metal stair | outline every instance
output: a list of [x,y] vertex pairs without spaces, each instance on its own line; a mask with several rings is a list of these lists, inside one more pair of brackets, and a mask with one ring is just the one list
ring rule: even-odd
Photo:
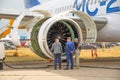
[[6,37],[11,31],[12,25],[14,21],[15,20],[10,20],[10,23],[2,27],[0,27],[0,39]]

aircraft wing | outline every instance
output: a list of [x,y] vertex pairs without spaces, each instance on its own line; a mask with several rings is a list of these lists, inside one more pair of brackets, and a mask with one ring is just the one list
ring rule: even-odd
[[[34,10],[29,12],[25,11],[26,12],[25,16],[22,21],[28,21],[32,19],[37,16],[40,17],[44,17],[42,16],[47,17],[53,17],[50,15],[52,14],[45,10]],[[0,19],[14,19],[14,20],[22,13],[18,12],[14,12],[10,11],[11,12],[0,12]],[[9,14],[8,15],[8,13],[9,13]]]
[[[15,19],[21,14],[1,14],[0,12],[0,18],[3,19]],[[23,21],[27,21],[33,19],[34,17],[35,16],[27,15],[23,18]]]
[[[3,19],[14,19],[14,20],[21,14],[17,12],[16,13],[8,12],[0,12],[0,18]],[[27,15],[29,14],[25,15],[25,18],[24,16],[23,21],[27,21],[33,19],[35,17],[32,15]]]
[[[22,20],[19,26],[19,29],[24,29],[27,24],[28,26],[28,24],[32,22],[30,21],[35,22],[33,21],[37,18],[36,17],[40,18],[51,17],[50,13],[48,11],[42,10],[35,10],[33,11],[25,11],[25,15]],[[0,19],[4,19],[15,20],[21,13],[20,12],[12,11],[1,11],[0,14]],[[34,24],[34,23],[33,22],[33,24]]]
[[[34,19],[34,17],[38,16],[38,17],[42,16],[41,17],[45,16],[43,17],[52,17],[50,13],[48,11],[42,10],[35,10],[29,13],[26,13],[25,17],[22,19],[22,24],[21,22],[20,26],[25,26],[26,24],[25,23],[33,19]],[[0,12],[0,19],[14,19],[14,20],[20,15],[20,11],[19,13],[17,12]],[[97,27],[97,30],[99,30],[105,26],[107,22],[107,19],[103,17],[92,17],[92,18],[95,23]],[[84,27],[83,21],[79,18],[73,18],[73,20],[74,20],[80,25]],[[65,13],[59,15],[63,15],[69,12],[65,12]]]

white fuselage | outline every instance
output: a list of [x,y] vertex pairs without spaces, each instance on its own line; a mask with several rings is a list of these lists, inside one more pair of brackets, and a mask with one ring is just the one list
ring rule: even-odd
[[[90,16],[96,18],[96,17],[105,18],[107,19],[107,24],[102,29],[98,31],[97,41],[120,41],[120,35],[119,37],[120,31],[120,21],[119,23],[120,17],[120,0],[42,0],[43,1],[44,1],[43,3],[39,2],[42,3],[33,7],[29,8],[30,14],[30,15],[32,14],[33,15],[37,15],[31,12],[31,11],[38,10],[44,10],[49,12],[52,16],[56,16],[60,14],[74,9],[79,11],[83,11],[84,12]],[[19,15],[20,14],[22,10],[20,10],[20,9],[16,7],[18,10],[16,12],[12,9],[12,11],[10,11],[9,12],[8,7],[5,7],[8,9],[0,10],[0,13],[9,13],[14,15],[17,14]],[[63,16],[74,18],[72,17],[77,18],[77,16],[73,16],[73,14],[71,13],[68,14]],[[5,0],[5,3],[4,0],[2,0],[1,5],[4,1],[5,4],[7,1],[8,0]],[[24,0],[21,0],[21,4],[23,1],[24,4]],[[19,2],[16,0],[17,4]],[[31,0],[27,0],[25,1],[29,1]],[[39,1],[42,1],[41,0],[37,0]],[[23,5],[23,4],[20,5],[24,6]],[[4,7],[3,5],[2,9]],[[6,6],[9,4],[5,5]],[[7,12],[5,11],[8,10]],[[34,0],[36,1],[38,1],[36,0]],[[14,7],[10,7],[12,8]],[[9,0],[8,1],[9,3]],[[23,7],[22,8],[23,10]]]
[[[30,9],[31,11],[36,10],[45,10],[49,11],[52,15],[57,15],[64,12],[75,9],[79,11],[82,11],[89,15],[89,16],[94,17],[102,17],[107,19],[107,23],[104,28],[99,31],[98,30],[98,34],[97,41],[108,41],[106,42],[110,41],[111,42],[116,41],[120,41],[120,35],[119,37],[120,31],[120,21],[119,23],[120,17],[120,0],[107,0],[103,1],[99,0],[49,0],[51,1],[46,1],[46,2],[34,7],[33,7]],[[73,14],[67,14],[66,16],[71,17],[75,17],[77,16],[73,16]]]

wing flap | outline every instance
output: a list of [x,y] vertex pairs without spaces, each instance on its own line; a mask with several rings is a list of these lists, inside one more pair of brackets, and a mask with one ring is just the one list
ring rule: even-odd
[[[3,19],[14,19],[14,20],[20,15],[18,14],[0,14],[0,18]],[[34,18],[34,16],[32,16],[26,15],[23,19],[23,21],[28,21]]]

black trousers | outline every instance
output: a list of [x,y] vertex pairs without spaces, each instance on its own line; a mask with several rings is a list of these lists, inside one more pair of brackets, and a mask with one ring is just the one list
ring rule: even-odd
[[54,69],[57,69],[57,62],[59,65],[59,69],[61,69],[61,53],[56,53],[58,54],[54,54]]

